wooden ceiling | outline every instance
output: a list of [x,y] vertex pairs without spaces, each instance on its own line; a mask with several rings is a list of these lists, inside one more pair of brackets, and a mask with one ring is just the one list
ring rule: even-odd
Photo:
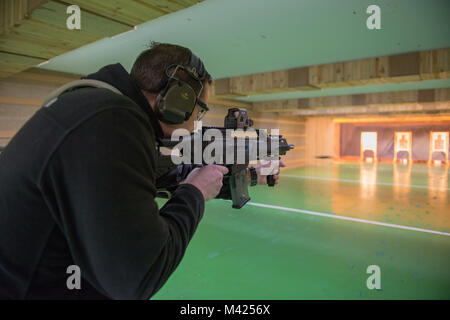
[[[320,115],[335,115],[349,113],[406,113],[410,112],[441,113],[450,112],[450,88],[400,91],[369,93],[313,97],[296,99],[292,98],[272,99],[265,101],[252,101],[251,96],[278,94],[303,91],[310,93],[324,92],[333,88],[348,88],[375,85],[386,85],[400,83],[418,83],[427,80],[441,80],[450,79],[450,48],[442,48],[355,60],[344,61],[219,79],[215,81],[211,91],[210,103],[244,107],[260,112],[280,112],[286,114],[307,116]],[[202,0],[4,0],[0,0],[0,78],[6,78],[37,79],[42,78],[61,81],[77,78],[77,75],[69,75],[48,74],[44,70],[29,69],[54,57],[92,42],[132,30],[137,25],[170,13],[192,6]],[[66,8],[73,3],[81,8],[82,15],[81,30],[69,30],[66,26],[67,13]],[[430,103],[435,104],[434,108],[428,108]],[[31,105],[37,101],[28,101]]]
[[[61,54],[106,37],[110,37],[128,31],[133,30],[135,26],[166,14],[186,8],[203,0],[72,0],[68,1],[60,0],[51,1],[45,0],[0,0],[0,78],[4,78],[37,65]],[[81,30],[69,30],[66,26],[66,20],[69,16],[66,12],[68,5],[78,5],[81,10]]]

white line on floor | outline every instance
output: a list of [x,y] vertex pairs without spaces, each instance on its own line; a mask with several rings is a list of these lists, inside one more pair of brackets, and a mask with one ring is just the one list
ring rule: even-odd
[[[303,179],[317,180],[328,181],[347,182],[350,183],[358,183],[360,184],[363,183],[359,180],[343,179],[333,178],[321,177],[311,176],[297,175],[281,174],[282,177],[287,177]],[[404,187],[415,188],[428,189],[445,191],[449,191],[450,189],[450,188],[444,188],[429,186],[417,185],[399,184],[391,183],[377,182],[375,183],[365,183],[368,185],[376,185],[395,186]]]
[[277,206],[252,202],[248,202],[247,205],[274,209],[287,211],[307,214],[312,215],[325,217],[337,219],[363,223],[377,225],[394,228],[429,233],[442,235],[446,236],[450,236],[450,233],[443,232],[406,226],[387,223],[373,221],[337,215],[306,210]]

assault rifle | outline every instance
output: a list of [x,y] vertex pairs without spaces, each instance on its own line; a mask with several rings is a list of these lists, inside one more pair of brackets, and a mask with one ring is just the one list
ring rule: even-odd
[[[232,207],[238,209],[244,206],[250,199],[248,190],[249,182],[247,178],[247,168],[250,162],[254,162],[258,160],[278,160],[295,146],[290,144],[280,135],[268,135],[265,129],[253,129],[253,120],[248,117],[246,109],[242,108],[230,108],[224,120],[224,127],[203,127],[189,136],[177,137],[170,139],[162,139],[160,146],[179,151],[178,158],[172,152],[172,156],[163,156],[167,162],[169,157],[172,162],[188,164],[217,164],[226,166],[229,171],[224,177],[224,186],[229,186],[232,203]],[[267,175],[268,186],[274,186],[274,180],[273,175]]]

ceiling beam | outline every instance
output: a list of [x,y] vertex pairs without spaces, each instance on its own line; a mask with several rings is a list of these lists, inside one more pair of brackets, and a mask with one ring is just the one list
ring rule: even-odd
[[450,113],[450,101],[445,102],[425,103],[406,103],[397,105],[387,104],[370,105],[336,108],[307,109],[294,111],[290,113],[291,115],[302,116],[343,116],[366,115],[385,115],[408,114],[418,113],[423,114],[433,114]]
[[247,102],[238,101],[229,99],[222,99],[210,98],[208,101],[209,104],[213,104],[222,106],[233,107],[244,108],[248,109],[252,109],[253,103]]
[[24,71],[13,75],[4,80],[10,81],[23,82],[44,83],[56,85],[62,85],[75,80],[79,80],[83,75],[80,75],[62,72],[48,70],[35,68],[31,68]]
[[21,21],[29,16],[33,10],[37,8],[50,0],[2,0],[0,3],[0,35],[14,27],[19,25]]
[[45,61],[44,59],[32,57],[13,54],[2,52],[0,50],[0,78],[5,78],[23,70],[27,69],[33,66]]
[[450,121],[450,115],[399,115],[395,116],[390,117],[379,116],[361,117],[351,117],[333,118],[333,123],[360,123],[362,122],[369,123],[384,122],[382,123],[391,122],[410,122],[423,123],[446,124]]
[[442,89],[412,90],[361,94],[323,97],[281,100],[258,102],[253,103],[253,110],[259,112],[289,112],[300,111],[306,113],[314,113],[310,110],[332,108],[341,109],[345,107],[351,107],[375,105],[395,105],[409,103],[450,102],[450,88],[444,88]]
[[218,99],[229,99],[254,95],[298,91],[326,89],[378,84],[419,81],[424,80],[450,78],[450,48],[431,50],[365,59],[305,67],[291,69],[215,80],[211,93],[212,97]]

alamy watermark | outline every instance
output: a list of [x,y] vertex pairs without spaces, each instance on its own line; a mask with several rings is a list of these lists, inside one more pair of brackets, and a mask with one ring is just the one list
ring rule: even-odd
[[66,19],[66,25],[69,30],[80,30],[81,28],[81,11],[78,5],[72,5],[67,7],[66,12],[66,13],[71,15]]
[[379,266],[377,265],[369,265],[366,270],[367,274],[371,274],[368,278],[366,282],[366,285],[369,290],[371,290],[375,289],[380,290],[381,288],[381,270]]
[[381,28],[381,10],[379,6],[377,5],[371,5],[367,8],[366,13],[371,14],[367,19],[366,21],[366,25],[369,30],[380,30]]
[[67,267],[66,272],[66,273],[71,275],[66,279],[66,285],[69,290],[77,289],[77,290],[81,289],[81,270],[79,266],[75,265],[71,265]]

